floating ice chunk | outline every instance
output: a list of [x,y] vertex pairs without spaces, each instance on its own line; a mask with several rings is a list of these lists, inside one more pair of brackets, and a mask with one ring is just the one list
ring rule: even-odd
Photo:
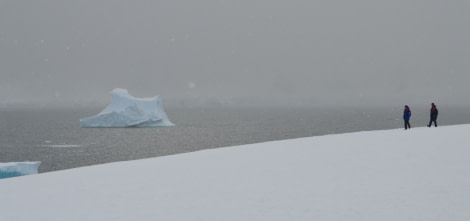
[[118,88],[110,91],[111,98],[111,102],[102,112],[95,116],[80,119],[80,123],[81,127],[147,127],[170,126],[174,126],[167,116],[164,110],[161,98],[157,96],[150,98],[136,98],[129,94],[127,90]]
[[41,162],[11,162],[9,163],[0,163],[0,179],[27,175],[33,174],[37,174],[38,172],[38,168]]
[[56,145],[42,145],[42,147],[60,148],[76,148],[80,147],[80,145],[68,144],[60,144]]

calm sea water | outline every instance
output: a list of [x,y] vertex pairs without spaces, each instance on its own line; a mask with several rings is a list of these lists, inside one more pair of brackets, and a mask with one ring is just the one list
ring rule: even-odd
[[[213,148],[304,137],[358,131],[403,128],[403,122],[401,118],[402,111],[401,107],[393,109],[387,108],[250,108],[217,107],[209,108],[197,108],[169,107],[166,111],[170,119],[177,126],[157,128],[81,128],[79,124],[80,118],[96,115],[101,109],[60,109],[54,110],[0,109],[0,162],[42,161],[39,172],[47,172],[110,162],[130,160],[175,154]],[[470,123],[469,109],[461,108],[449,108],[445,110],[441,106],[438,123],[442,125]],[[426,125],[428,120],[428,107],[413,111],[411,127]]]

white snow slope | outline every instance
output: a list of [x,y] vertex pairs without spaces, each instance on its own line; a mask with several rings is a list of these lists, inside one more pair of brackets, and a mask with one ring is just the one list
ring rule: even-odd
[[175,126],[168,118],[164,110],[161,98],[157,96],[150,98],[136,98],[129,94],[127,90],[125,89],[116,88],[110,92],[111,102],[102,112],[95,116],[80,119],[80,123],[81,127],[146,127],[169,126]]
[[135,161],[120,162],[0,180],[1,220],[164,220],[257,220],[305,220],[392,221],[421,220],[425,221],[440,220],[470,220],[470,146],[468,142],[469,124],[434,128],[416,128],[406,131],[399,129],[324,136],[271,142],[215,149]]

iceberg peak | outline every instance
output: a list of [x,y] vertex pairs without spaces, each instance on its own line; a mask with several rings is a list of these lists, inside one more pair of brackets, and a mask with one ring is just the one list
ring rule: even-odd
[[110,91],[111,102],[107,107],[96,116],[80,119],[80,123],[81,127],[147,127],[170,126],[174,126],[167,116],[163,108],[163,104],[161,98],[157,96],[149,98],[137,98],[131,95],[126,89],[117,88]]

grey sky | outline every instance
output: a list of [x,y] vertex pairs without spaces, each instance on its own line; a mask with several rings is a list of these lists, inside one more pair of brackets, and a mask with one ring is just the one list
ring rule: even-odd
[[108,101],[108,92],[117,87],[126,88],[134,95],[147,97],[159,94],[165,99],[195,98],[210,99],[246,98],[250,97],[278,102],[293,100],[322,103],[326,101],[333,103],[430,102],[464,102],[470,90],[467,85],[470,79],[470,14],[470,1],[456,0],[387,0],[320,0],[316,1],[254,0],[167,0],[125,1],[119,0],[43,1],[0,1],[0,104],[12,102],[35,102],[42,101],[62,103],[77,102]]

